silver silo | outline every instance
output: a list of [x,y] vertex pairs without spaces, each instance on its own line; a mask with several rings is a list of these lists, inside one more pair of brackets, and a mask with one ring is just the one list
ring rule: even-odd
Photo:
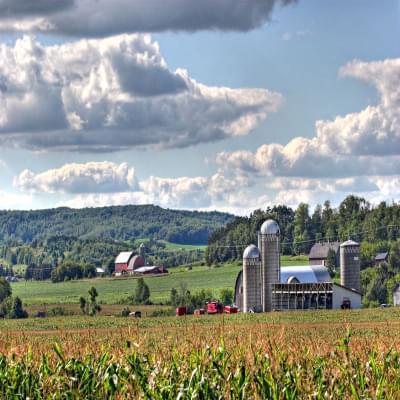
[[250,312],[248,311],[259,312],[262,310],[261,299],[261,281],[260,254],[259,249],[253,243],[246,248],[243,254],[243,312]]
[[340,245],[340,273],[341,285],[351,289],[354,289],[360,292],[361,288],[360,281],[360,244],[352,240],[348,240]]
[[272,310],[272,283],[280,283],[280,228],[276,221],[272,220],[267,220],[262,224],[259,234],[259,238],[261,258],[262,297],[262,308],[264,312]]

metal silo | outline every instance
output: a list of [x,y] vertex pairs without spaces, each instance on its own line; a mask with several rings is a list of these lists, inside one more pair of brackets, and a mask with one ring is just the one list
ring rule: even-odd
[[262,224],[259,234],[259,238],[261,258],[262,300],[262,308],[264,312],[272,310],[272,283],[280,283],[280,228],[276,221],[272,220],[267,220]]
[[361,289],[360,284],[360,259],[359,255],[360,249],[360,244],[352,240],[348,240],[340,245],[340,273],[341,285],[348,288],[356,290],[360,292]]
[[243,254],[243,312],[247,312],[251,311],[258,312],[262,311],[261,300],[261,288],[260,265],[260,253],[258,248],[254,245],[250,245],[245,250]]

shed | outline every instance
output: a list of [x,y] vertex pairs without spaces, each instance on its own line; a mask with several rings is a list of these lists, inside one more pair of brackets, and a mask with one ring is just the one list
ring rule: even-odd
[[374,264],[375,266],[379,265],[384,262],[387,262],[388,260],[388,252],[381,252],[383,253],[378,253],[374,259]]
[[144,266],[139,268],[138,268],[133,271],[136,274],[148,275],[151,274],[161,274],[168,273],[168,271],[165,267],[161,266]]
[[329,250],[333,250],[336,255],[336,264],[339,265],[339,250],[340,246],[339,242],[321,242],[314,244],[310,251],[309,257],[309,261],[310,265],[322,265],[326,266]]

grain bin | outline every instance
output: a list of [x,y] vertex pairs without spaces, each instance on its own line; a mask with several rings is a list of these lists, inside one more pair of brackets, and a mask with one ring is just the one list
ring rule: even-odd
[[360,251],[360,244],[352,240],[348,240],[340,245],[340,273],[341,285],[347,288],[356,290],[356,291],[360,292],[361,288],[360,281],[360,259],[359,255]]

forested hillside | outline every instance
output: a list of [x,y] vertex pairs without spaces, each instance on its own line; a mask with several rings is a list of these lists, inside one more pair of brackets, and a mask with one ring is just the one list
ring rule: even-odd
[[331,241],[340,240],[345,240],[350,237],[363,243],[362,249],[364,254],[368,252],[372,255],[376,250],[388,248],[388,242],[399,239],[400,211],[400,204],[388,205],[382,202],[374,208],[364,199],[349,195],[336,209],[332,208],[328,200],[322,205],[318,205],[310,216],[308,204],[300,204],[296,211],[286,206],[275,206],[264,211],[257,210],[249,217],[243,217],[237,218],[226,226],[216,231],[210,235],[207,256],[208,263],[212,263],[241,258],[244,247],[251,243],[257,244],[257,232],[264,221],[269,218],[275,219],[279,223],[281,231],[282,254],[307,254],[314,243],[322,239]]
[[99,208],[73,209],[65,208],[31,211],[0,211],[0,245],[15,242],[31,243],[35,241],[61,236],[82,239],[102,239],[125,240],[137,238],[164,239],[168,241],[183,244],[206,244],[210,232],[220,228],[233,219],[233,216],[225,213],[171,210],[151,205],[139,205],[137,206],[115,206]]

